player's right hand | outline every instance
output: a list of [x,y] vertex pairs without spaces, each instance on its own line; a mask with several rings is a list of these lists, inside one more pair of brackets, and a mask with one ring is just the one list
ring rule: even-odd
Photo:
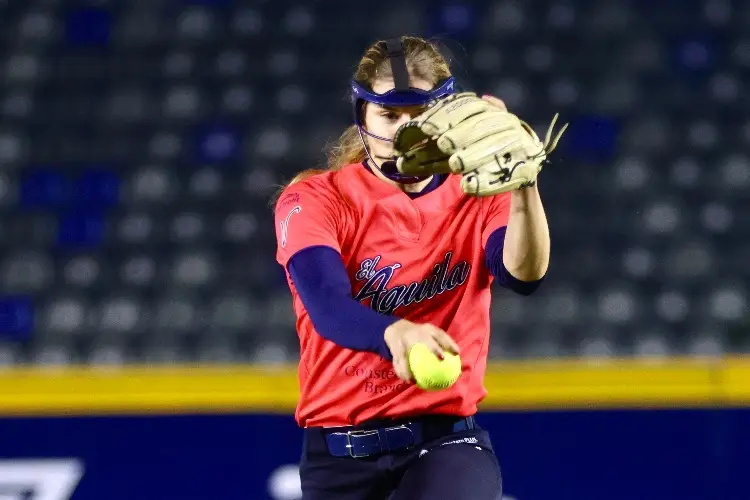
[[455,341],[443,330],[431,324],[418,324],[407,320],[401,319],[389,326],[385,331],[384,338],[393,358],[393,364],[395,372],[400,379],[409,382],[413,381],[413,377],[409,367],[408,354],[411,347],[418,343],[424,344],[441,359],[444,351],[448,351],[454,354],[459,354],[459,348]]

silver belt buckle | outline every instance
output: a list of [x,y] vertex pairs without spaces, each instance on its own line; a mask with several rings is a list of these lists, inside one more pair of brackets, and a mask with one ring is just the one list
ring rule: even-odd
[[357,454],[354,450],[354,446],[352,444],[352,437],[375,435],[378,436],[379,451],[382,450],[382,446],[380,442],[380,438],[377,430],[362,430],[358,431],[350,431],[346,432],[346,445],[348,449],[350,457],[357,458],[365,457],[370,455],[370,453]]

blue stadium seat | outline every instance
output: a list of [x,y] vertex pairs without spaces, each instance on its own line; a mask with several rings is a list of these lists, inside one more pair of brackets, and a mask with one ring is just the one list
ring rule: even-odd
[[66,15],[66,38],[68,43],[73,46],[82,46],[91,47],[106,46],[110,41],[112,22],[112,14],[106,10],[97,8],[79,8],[73,10]]
[[233,127],[222,125],[206,124],[198,127],[196,131],[196,151],[195,160],[200,164],[208,163],[213,164],[230,164],[238,160],[242,145],[241,140],[241,135]]
[[94,210],[89,211],[77,210],[60,217],[60,222],[57,240],[57,244],[62,247],[94,247],[101,243],[104,237],[106,228],[104,216],[100,211]]
[[75,194],[74,197],[77,204],[103,208],[115,206],[119,202],[120,190],[120,179],[114,172],[103,170],[94,170],[85,172],[78,178],[74,190]]
[[31,297],[0,297],[0,336],[6,339],[19,340],[27,338],[33,333],[35,325],[34,318],[34,304]]
[[39,170],[32,171],[24,175],[21,180],[21,190],[20,203],[22,207],[30,209],[36,209],[41,207],[56,208],[60,208],[67,205],[72,201],[73,189],[72,182],[68,179],[63,171]]

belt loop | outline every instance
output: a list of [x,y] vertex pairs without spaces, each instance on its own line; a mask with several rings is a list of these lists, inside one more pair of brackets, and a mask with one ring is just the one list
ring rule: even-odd
[[414,442],[419,444],[425,441],[424,436],[424,425],[420,422],[407,422],[406,427],[410,429],[412,433],[414,438]]
[[383,428],[377,429],[378,435],[380,442],[380,447],[382,452],[391,452],[391,447],[388,438],[387,433],[387,429]]

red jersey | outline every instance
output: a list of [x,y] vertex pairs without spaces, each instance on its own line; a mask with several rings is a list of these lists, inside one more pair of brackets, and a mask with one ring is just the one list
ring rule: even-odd
[[461,349],[462,373],[456,383],[448,389],[428,392],[397,378],[391,362],[374,353],[354,351],[341,347],[317,334],[287,270],[287,278],[292,295],[301,347],[299,368],[300,398],[295,415],[298,425],[325,427],[355,425],[371,419],[404,417],[422,414],[472,415],[487,394],[483,384],[489,347],[491,283],[494,279],[485,263],[484,248],[490,233],[508,223],[511,194],[482,198],[466,196],[460,188],[460,176],[451,175],[435,190],[413,199],[396,187],[378,178],[361,164],[353,164],[336,171],[316,175],[287,187],[276,204],[277,260],[284,268],[295,253],[309,246],[329,246],[340,253],[351,281],[352,296],[373,309],[418,323],[430,323],[443,329],[455,340]]

